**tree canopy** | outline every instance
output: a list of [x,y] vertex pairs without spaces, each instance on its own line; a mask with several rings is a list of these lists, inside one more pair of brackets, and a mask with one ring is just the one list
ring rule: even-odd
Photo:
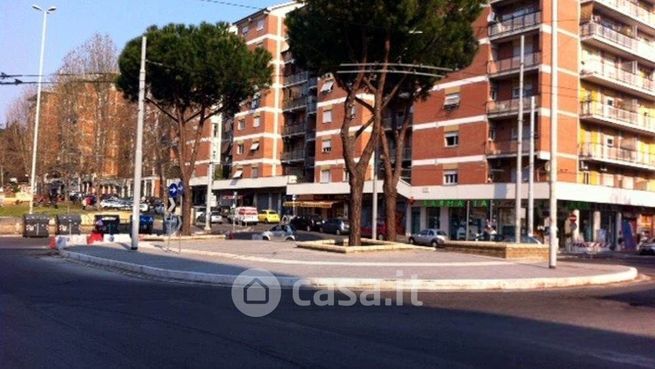
[[[271,55],[266,50],[258,48],[251,52],[241,37],[231,32],[227,23],[204,24],[196,25],[170,24],[160,28],[153,26],[147,29],[147,88],[150,95],[149,100],[175,119],[179,118],[170,109],[174,107],[186,111],[194,110],[194,113],[184,117],[187,121],[200,115],[200,110],[207,109],[205,116],[209,116],[219,112],[230,114],[237,112],[242,101],[270,83],[272,70],[270,65]],[[116,84],[132,100],[138,99],[138,77],[140,65],[141,37],[137,37],[127,43],[119,59],[120,75]]]

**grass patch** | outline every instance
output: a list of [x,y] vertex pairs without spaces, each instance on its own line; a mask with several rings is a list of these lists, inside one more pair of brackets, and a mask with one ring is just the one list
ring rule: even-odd
[[[50,216],[53,216],[69,214],[84,214],[93,213],[96,211],[91,211],[83,210],[80,206],[63,204],[57,207],[59,208],[49,207],[34,207],[34,214],[42,214]],[[0,217],[21,217],[29,212],[29,205],[25,204],[19,205],[5,205],[0,208]]]

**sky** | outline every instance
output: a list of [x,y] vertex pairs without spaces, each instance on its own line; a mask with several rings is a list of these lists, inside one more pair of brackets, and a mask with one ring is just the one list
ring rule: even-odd
[[[56,5],[56,11],[47,16],[47,30],[44,63],[44,75],[54,73],[61,65],[65,55],[88,40],[94,33],[108,34],[116,44],[119,53],[129,40],[142,34],[148,26],[172,23],[198,24],[201,22],[236,21],[262,8],[286,1],[280,0],[231,0],[227,1],[207,0],[46,0],[0,0],[0,72],[10,75],[31,74],[38,74],[43,13],[31,8],[33,3],[44,9]],[[0,85],[0,126],[4,126],[7,110],[12,101],[18,98],[25,87],[12,85]],[[22,80],[36,80],[27,77]]]

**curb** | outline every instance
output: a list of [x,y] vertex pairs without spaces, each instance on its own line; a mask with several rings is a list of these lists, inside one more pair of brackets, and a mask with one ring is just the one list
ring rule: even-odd
[[[633,281],[638,277],[637,269],[631,266],[622,271],[589,276],[556,278],[498,279],[477,280],[471,279],[447,279],[439,280],[413,279],[337,278],[310,278],[277,277],[279,283],[282,288],[291,288],[296,287],[322,289],[328,289],[338,287],[360,290],[378,289],[386,291],[409,290],[434,291],[453,291],[526,290],[572,287],[593,286]],[[230,275],[172,270],[101,258],[64,250],[59,250],[60,256],[79,261],[169,280],[204,283],[222,286],[231,287],[238,275]]]

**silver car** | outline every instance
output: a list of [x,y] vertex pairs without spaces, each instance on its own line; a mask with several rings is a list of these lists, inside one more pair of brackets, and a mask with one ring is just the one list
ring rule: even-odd
[[424,229],[417,233],[411,235],[409,239],[409,243],[413,244],[422,245],[428,245],[436,247],[445,243],[448,238],[447,234],[443,231],[436,229]]
[[295,234],[296,232],[294,227],[290,225],[286,224],[282,224],[273,227],[269,230],[262,233],[261,236],[263,240],[272,241],[295,241]]

